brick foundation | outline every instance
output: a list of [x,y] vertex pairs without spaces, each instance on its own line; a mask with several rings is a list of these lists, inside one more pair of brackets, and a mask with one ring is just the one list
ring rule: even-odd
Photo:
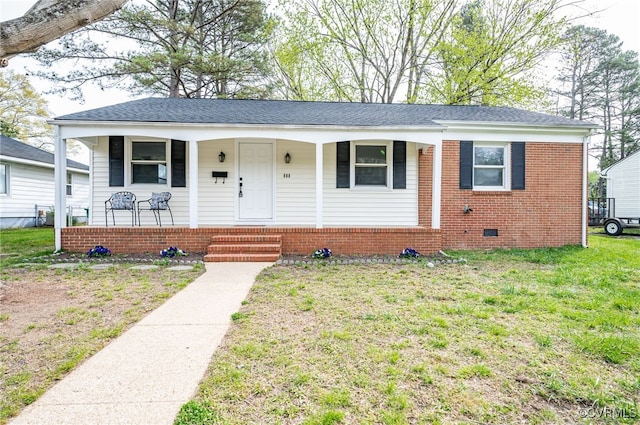
[[170,227],[157,228],[137,227],[71,227],[62,229],[62,249],[71,252],[85,252],[97,245],[102,245],[110,249],[114,254],[133,253],[158,253],[169,246],[176,246],[188,252],[205,252],[215,235],[246,235],[265,234],[282,235],[282,254],[299,254],[308,255],[320,248],[329,247],[335,255],[368,255],[381,254],[398,255],[404,248],[411,247],[424,254],[435,253],[441,249],[441,231],[419,227],[403,228],[329,228],[320,229],[299,227],[251,227],[205,228],[194,229]]

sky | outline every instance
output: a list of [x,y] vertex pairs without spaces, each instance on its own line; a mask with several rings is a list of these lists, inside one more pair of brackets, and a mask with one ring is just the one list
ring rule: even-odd
[[[634,50],[640,53],[640,0],[583,0],[580,10],[575,10],[575,14],[600,11],[592,16],[583,18],[575,22],[600,28],[618,36],[623,42],[623,48],[627,50]],[[53,117],[127,101],[132,99],[125,91],[111,91],[107,93],[96,88],[85,91],[85,104],[65,98],[58,95],[43,95],[48,102]],[[0,22],[21,16],[34,4],[36,0],[0,0]],[[37,65],[34,61],[19,55],[10,61],[9,68],[18,73],[26,73],[30,69],[34,69]],[[36,79],[30,81],[38,91],[42,93],[48,89],[49,82]]]

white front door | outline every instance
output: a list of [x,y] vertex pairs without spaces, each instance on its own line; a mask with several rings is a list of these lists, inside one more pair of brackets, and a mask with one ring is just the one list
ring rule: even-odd
[[238,147],[239,151],[238,178],[238,216],[240,220],[273,220],[273,144],[258,142],[239,142]]

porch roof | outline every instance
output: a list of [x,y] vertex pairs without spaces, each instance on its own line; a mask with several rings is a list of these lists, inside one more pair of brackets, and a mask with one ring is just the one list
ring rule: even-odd
[[436,128],[443,126],[438,121],[473,123],[496,123],[548,126],[590,128],[594,127],[592,123],[508,107],[494,107],[470,105],[379,104],[367,103],[312,102],[294,101],[198,99],[172,98],[147,98],[56,117],[54,123],[62,124],[66,121],[176,123],[214,124],[279,125],[303,125],[363,127],[389,127],[402,126]]

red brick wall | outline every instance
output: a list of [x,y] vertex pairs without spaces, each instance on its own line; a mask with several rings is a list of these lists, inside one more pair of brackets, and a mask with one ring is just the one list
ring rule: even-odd
[[[526,143],[526,189],[503,192],[484,192],[459,189],[459,142],[445,142],[443,147],[442,204],[441,226],[443,249],[465,249],[507,247],[529,248],[533,247],[558,246],[581,243],[582,199],[582,144],[542,143]],[[483,237],[483,229],[498,229],[498,237]],[[474,210],[467,214],[462,213],[466,204]]]
[[114,254],[133,253],[158,253],[169,246],[176,246],[188,252],[205,252],[214,235],[227,234],[276,234],[282,236],[282,253],[287,254],[303,254],[308,255],[320,248],[329,247],[335,255],[348,254],[381,254],[398,255],[404,248],[411,247],[424,254],[438,252],[441,248],[441,232],[423,228],[329,228],[325,229],[303,228],[249,227],[188,229],[171,227],[156,228],[138,227],[134,228],[114,227],[105,228],[99,227],[72,227],[62,229],[62,248],[70,252],[85,252],[97,245],[107,246]]

